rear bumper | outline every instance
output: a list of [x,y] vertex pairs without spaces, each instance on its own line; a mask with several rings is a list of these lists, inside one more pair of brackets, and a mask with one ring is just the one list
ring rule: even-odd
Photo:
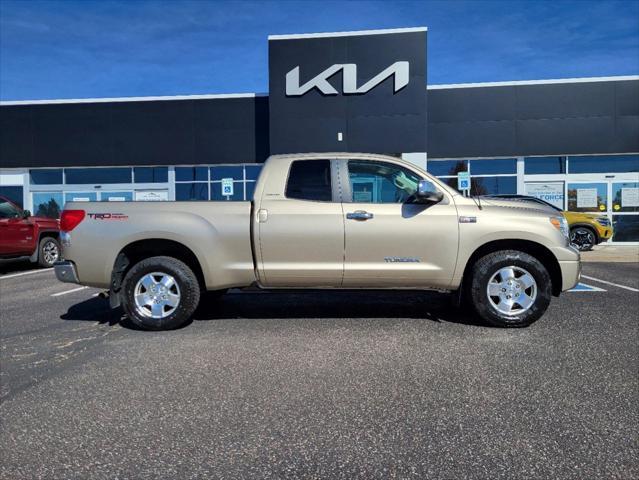
[[79,283],[79,280],[75,266],[73,262],[64,260],[66,261],[59,261],[54,264],[54,268],[55,274],[58,280],[62,282],[69,283]]

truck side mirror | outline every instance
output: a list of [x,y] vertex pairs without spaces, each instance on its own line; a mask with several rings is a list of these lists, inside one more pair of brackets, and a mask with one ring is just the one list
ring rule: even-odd
[[27,218],[31,217],[31,212],[28,210],[23,210],[22,213],[22,218],[25,219],[29,219]]
[[443,193],[438,190],[433,183],[427,180],[420,180],[419,182],[417,191],[415,195],[418,202],[421,203],[439,203],[443,198]]

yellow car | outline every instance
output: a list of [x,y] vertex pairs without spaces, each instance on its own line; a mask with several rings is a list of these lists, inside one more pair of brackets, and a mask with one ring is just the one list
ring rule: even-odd
[[612,237],[613,233],[613,228],[609,219],[605,214],[565,211],[541,199],[531,196],[510,194],[490,195],[490,197],[497,198],[507,198],[533,202],[547,206],[562,213],[569,225],[570,231],[570,241],[572,245],[580,251],[590,250],[593,246],[606,241]]
[[581,251],[589,250],[595,245],[608,240],[613,236],[613,229],[609,218],[605,215],[590,213],[563,211],[562,213],[568,222],[570,229],[570,242]]

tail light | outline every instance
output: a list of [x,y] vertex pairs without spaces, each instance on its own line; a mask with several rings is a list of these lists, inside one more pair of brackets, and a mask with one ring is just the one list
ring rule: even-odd
[[85,210],[63,210],[60,220],[60,229],[65,232],[69,232],[73,230],[78,224],[80,224],[85,217]]

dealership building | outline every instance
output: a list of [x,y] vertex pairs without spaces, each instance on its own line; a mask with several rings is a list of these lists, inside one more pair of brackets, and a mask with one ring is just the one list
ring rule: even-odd
[[261,166],[270,154],[312,152],[372,152],[400,156],[422,167],[456,188],[458,172],[470,171],[472,194],[531,194],[566,210],[606,214],[616,227],[612,243],[639,243],[639,76],[440,85],[427,85],[427,28],[409,28],[392,30],[269,36],[269,93],[260,94],[209,95],[0,102],[0,192],[38,215],[57,216],[65,202],[73,200],[118,201],[184,200],[201,201],[250,201]]

